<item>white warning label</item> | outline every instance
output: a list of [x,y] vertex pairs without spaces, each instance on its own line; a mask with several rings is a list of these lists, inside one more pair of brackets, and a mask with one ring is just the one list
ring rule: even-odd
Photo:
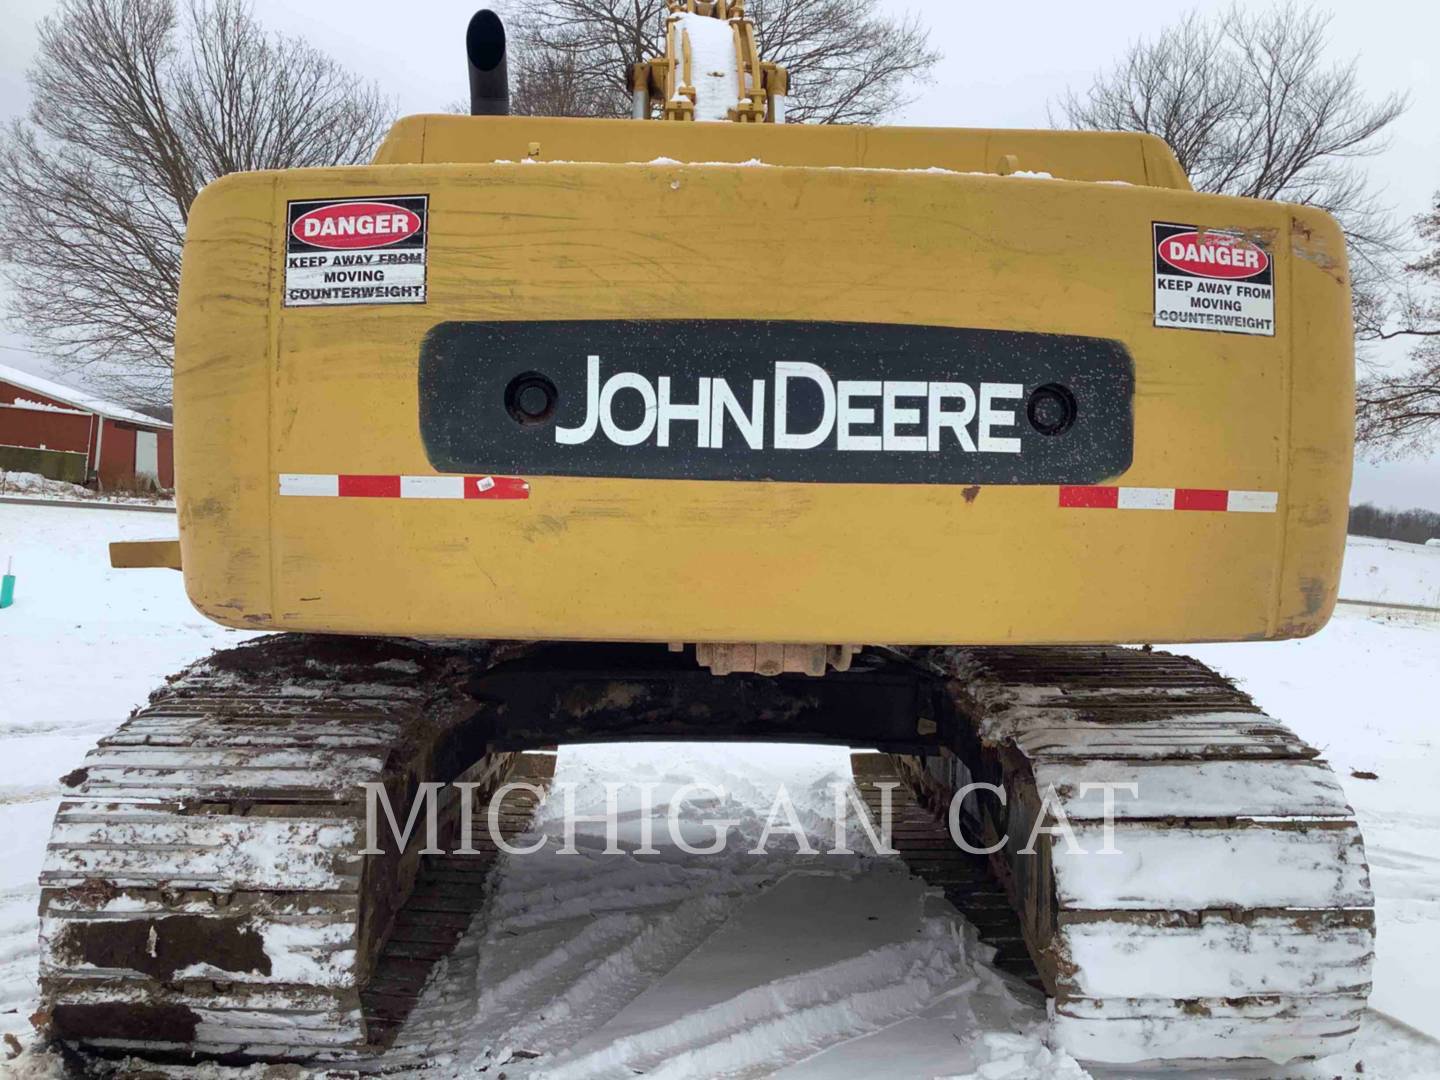
[[1273,269],[1270,253],[1262,246],[1238,234],[1189,225],[1153,222],[1155,286],[1155,326],[1269,336],[1275,336],[1275,315]]
[[288,204],[284,303],[286,307],[426,302],[427,211],[428,195],[405,196],[293,201]]

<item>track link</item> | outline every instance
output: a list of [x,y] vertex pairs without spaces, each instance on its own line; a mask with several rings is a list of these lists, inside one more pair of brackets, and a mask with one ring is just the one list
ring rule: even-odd
[[[1026,942],[1051,1001],[1056,1037],[1079,1060],[1132,1065],[1251,1060],[1281,1062],[1342,1052],[1352,1041],[1368,996],[1373,955],[1373,899],[1360,831],[1337,780],[1315,751],[1222,677],[1192,659],[1146,650],[1050,647],[934,650],[918,655],[949,676],[956,721],[942,753],[894,759],[920,799],[939,815],[955,793],[974,781],[998,785],[1007,797],[973,793],[964,804],[966,830],[987,848],[1009,838],[990,858],[1021,919]],[[1112,844],[1106,839],[1104,785],[1132,783],[1138,795],[1115,789]],[[1063,817],[1084,854],[1075,853],[1059,826]]]
[[[410,914],[401,910],[420,871],[419,841],[402,854],[365,855],[365,783],[382,783],[398,816],[406,814],[422,781],[469,780],[479,800],[504,781],[518,755],[487,752],[472,729],[478,706],[457,688],[481,658],[402,642],[277,637],[217,655],[186,670],[87,756],[84,765],[68,776],[41,877],[41,1017],[57,1040],[103,1053],[194,1054],[221,1060],[339,1060],[370,1055],[394,1027],[378,997],[362,994],[376,974],[394,980],[400,946],[384,947]],[[441,803],[442,821],[452,819],[454,807]]]
[[944,814],[938,816],[921,803],[922,791],[907,784],[896,756],[883,754],[857,753],[850,755],[854,784],[876,826],[884,821],[887,804],[891,823],[890,844],[914,874],[939,890],[975,928],[981,941],[997,950],[990,964],[1043,990],[1044,986],[1027,948],[1020,920],[1011,904],[1004,887],[985,857],[966,852],[952,841]]

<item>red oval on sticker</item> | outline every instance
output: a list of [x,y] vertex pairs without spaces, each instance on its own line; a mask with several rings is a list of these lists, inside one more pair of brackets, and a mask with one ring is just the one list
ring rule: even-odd
[[345,250],[388,246],[410,238],[421,229],[423,222],[419,215],[401,206],[383,202],[350,202],[321,206],[298,217],[292,225],[292,235],[301,242],[321,248]]
[[1203,233],[1193,231],[1168,237],[1160,242],[1158,249],[1161,259],[1170,266],[1185,272],[1207,277],[1234,279],[1254,277],[1264,271],[1270,266],[1270,258],[1263,249],[1241,238],[1225,233]]

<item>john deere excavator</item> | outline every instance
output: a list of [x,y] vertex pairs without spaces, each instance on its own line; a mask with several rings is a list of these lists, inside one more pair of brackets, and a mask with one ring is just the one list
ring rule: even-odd
[[[429,783],[463,783],[481,800],[547,745],[646,738],[804,740],[876,749],[916,804],[938,811],[977,781],[959,816],[1023,935],[1022,955],[1049,997],[1055,1040],[1081,1060],[1116,1063],[1307,1059],[1346,1048],[1367,1002],[1373,905],[1361,836],[1338,782],[1314,749],[1198,662],[1124,643],[1283,640],[1323,628],[1337,596],[1351,464],[1352,333],[1344,242],[1334,220],[1312,208],[1195,193],[1162,141],[1142,134],[786,125],[787,72],[760,59],[742,0],[670,0],[665,54],[633,69],[634,120],[509,117],[504,28],[483,11],[467,33],[474,116],[415,116],[396,123],[371,166],[231,174],[195,201],[184,253],[175,368],[179,543],[114,546],[116,565],[176,568],[198,610],[227,627],[282,632],[213,656],[175,676],[68,776],[42,878],[42,1021],[57,1041],[91,1053],[306,1062],[362,1061],[394,1038],[426,968],[469,918],[457,855],[434,883],[418,836],[403,853],[367,845],[364,783],[381,783],[402,815]],[[458,806],[450,786],[444,849],[453,850]],[[1072,853],[1062,817],[1092,854]]]

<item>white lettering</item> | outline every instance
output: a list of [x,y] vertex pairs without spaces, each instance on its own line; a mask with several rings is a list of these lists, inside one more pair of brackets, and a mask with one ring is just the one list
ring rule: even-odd
[[724,419],[727,414],[733,420],[749,448],[755,450],[764,449],[766,383],[762,380],[753,380],[751,409],[748,415],[743,411],[739,402],[724,378],[713,378],[711,382],[711,395],[712,411],[710,427],[711,448],[722,449],[724,445]]
[[834,833],[834,845],[829,854],[844,855],[854,854],[848,844],[848,810],[856,809],[858,818],[875,854],[882,856],[892,856],[899,853],[891,847],[893,813],[892,792],[899,786],[898,782],[889,781],[875,785],[881,794],[881,803],[879,829],[872,822],[866,807],[853,783],[837,783],[832,785]]
[[998,399],[1011,399],[1018,400],[1023,397],[1023,387],[1018,384],[995,384],[985,383],[981,385],[979,416],[979,452],[1021,453],[1021,439],[992,436],[991,432],[994,427],[1011,427],[1015,425],[1015,415],[1013,411],[992,408],[992,403]]
[[[657,419],[657,403],[655,391],[647,379],[637,373],[628,372],[615,375],[607,380],[601,392],[599,406],[601,427],[607,438],[618,446],[634,446],[645,442],[655,430]],[[640,395],[644,408],[644,417],[638,426],[629,430],[620,427],[614,420],[612,411],[614,399],[621,391],[627,389],[635,390]]]
[[[1079,843],[1056,789],[1051,784],[1042,795],[1042,802],[1026,845],[1020,849],[1019,854],[1036,855],[1035,843],[1040,835],[1059,836],[1065,840],[1066,855],[1087,854]],[[1047,820],[1053,820],[1053,824],[1046,824]]]
[[714,839],[708,847],[693,847],[689,842],[682,818],[695,795],[703,793],[710,796],[709,803],[719,803],[726,799],[726,790],[707,783],[692,783],[679,788],[670,797],[668,820],[670,838],[680,850],[691,855],[715,855],[726,849],[729,830],[739,825],[738,819],[727,819],[716,822],[706,821],[714,830]]
[[[976,399],[973,389],[966,383],[939,382],[930,384],[928,393],[929,413],[928,450],[933,454],[943,449],[941,432],[948,427],[955,435],[963,451],[972,453],[977,450],[967,428],[974,419],[976,411]],[[963,404],[959,413],[946,412],[942,406],[946,398],[959,398]]]
[[599,412],[600,358],[596,355],[592,355],[587,358],[587,376],[586,409],[583,422],[579,427],[571,428],[556,427],[556,442],[563,445],[577,445],[587,443],[593,436],[598,426]]
[[1007,805],[1007,792],[1002,786],[984,782],[974,782],[966,785],[957,791],[950,802],[947,819],[950,834],[954,843],[968,853],[974,855],[989,855],[999,852],[1005,845],[1008,839],[1002,836],[996,843],[988,847],[973,846],[968,840],[961,826],[960,817],[964,802],[970,795],[985,791],[996,795],[1002,808]]
[[[619,792],[623,784],[616,782],[607,782],[605,786],[606,794],[606,813],[593,815],[581,815],[576,812],[576,783],[561,784],[564,801],[564,844],[556,853],[562,855],[574,855],[579,853],[576,843],[577,825],[583,823],[603,824],[605,828],[606,846],[603,853],[607,855],[623,854],[623,850],[619,845]],[[492,801],[492,808],[499,805],[499,799]]]
[[[513,856],[520,856],[532,854],[544,848],[548,839],[543,833],[529,846],[523,847],[509,843],[502,830],[500,818],[505,799],[511,791],[526,791],[534,795],[537,801],[543,800],[547,794],[546,790],[532,784],[518,781],[507,783],[498,789],[491,798],[487,814],[488,834],[491,839],[501,851]],[[455,854],[467,854],[458,850]]]
[[711,440],[711,379],[702,377],[698,381],[698,402],[692,405],[672,403],[671,398],[671,377],[663,376],[658,379],[659,392],[658,401],[657,446],[670,447],[670,425],[672,421],[694,421],[697,425],[697,447],[703,449],[709,448]]
[[443,854],[444,850],[438,846],[437,791],[446,785],[439,782],[424,782],[420,783],[405,826],[402,832],[390,802],[388,791],[382,782],[363,782],[366,793],[367,844],[360,855],[382,855],[387,853],[378,846],[376,809],[382,808],[397,845],[397,853],[404,854],[417,824],[423,806],[426,813],[426,845],[419,854]]
[[842,451],[878,451],[882,449],[882,438],[878,435],[852,435],[851,425],[869,426],[876,422],[876,414],[873,408],[855,407],[851,403],[853,397],[880,397],[883,385],[878,381],[847,381],[838,383],[838,400],[837,415],[838,449]]
[[[774,446],[778,449],[801,450],[813,449],[826,441],[835,424],[836,404],[835,387],[828,374],[817,365],[801,362],[778,362],[775,367],[775,399]],[[813,431],[806,433],[793,433],[788,430],[788,382],[796,378],[810,379],[819,387],[823,402],[820,422]]]
[[1078,784],[1078,794],[1082,798],[1093,790],[1103,791],[1103,847],[1095,854],[1104,855],[1117,855],[1121,854],[1115,843],[1115,795],[1117,791],[1124,791],[1133,798],[1139,798],[1138,782],[1094,781],[1085,781]]
[[[765,855],[771,835],[776,832],[788,834],[794,837],[797,843],[797,854],[813,856],[816,852],[809,842],[808,833],[801,822],[796,809],[786,787],[782,784],[778,787],[776,796],[766,817],[764,827],[755,845],[749,853],[753,855]],[[784,819],[783,823],[778,820],[782,815]]]
[[883,450],[890,451],[925,452],[929,447],[927,438],[923,435],[899,435],[896,427],[919,425],[921,421],[920,409],[899,408],[897,402],[899,398],[926,398],[928,388],[926,383],[914,381],[887,381],[884,385],[883,410]]
[[1173,262],[1181,261],[1256,270],[1260,270],[1260,254],[1257,248],[1242,245],[1212,242],[1196,243],[1176,239],[1169,241],[1169,252],[1167,258]]
[[[1022,453],[1019,432],[1001,433],[1018,427],[1017,410],[1002,405],[1023,401],[1024,388],[1021,384],[989,383],[973,384],[911,380],[832,380],[824,369],[810,362],[775,363],[773,447],[780,450],[808,450],[827,445],[844,452],[943,453],[957,445],[963,453]],[[650,441],[660,448],[692,445],[699,449],[724,449],[726,429],[731,423],[749,450],[765,450],[767,381],[753,379],[749,404],[743,403],[725,378],[696,376],[693,402],[677,401],[674,376],[659,376],[655,383],[637,372],[620,372],[604,377],[599,355],[587,356],[584,412],[577,427],[556,426],[555,439],[559,445],[585,445],[600,431],[613,444],[630,447]],[[792,382],[800,378],[814,383],[820,395],[819,415],[799,422],[790,414]],[[633,407],[616,414],[616,401],[625,390],[638,394],[643,413],[638,421]],[[694,423],[693,437],[683,427],[678,435],[674,425]],[[1207,299],[1206,307],[1221,304]]]

